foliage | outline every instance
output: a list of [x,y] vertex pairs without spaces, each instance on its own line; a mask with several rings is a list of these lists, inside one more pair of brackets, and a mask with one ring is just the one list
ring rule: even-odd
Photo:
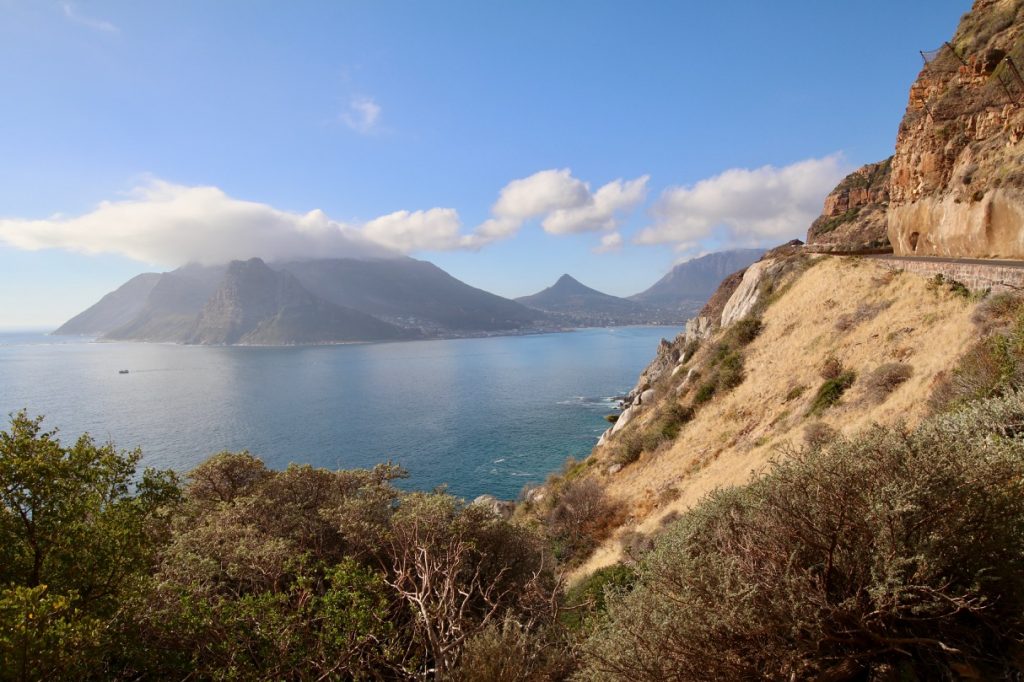
[[637,580],[637,573],[635,569],[625,564],[620,563],[596,570],[567,591],[565,599],[568,607],[562,615],[562,622],[572,630],[579,630],[589,618],[605,613],[608,594],[623,594],[632,590]]
[[581,478],[567,483],[557,490],[552,491],[550,504],[545,517],[545,529],[557,559],[567,563],[584,558],[622,522],[623,508],[606,494],[600,484],[590,478]]
[[933,291],[940,291],[944,290],[962,298],[967,299],[971,297],[971,291],[962,283],[954,278],[945,277],[942,273],[938,273],[928,280],[927,287]]
[[635,590],[611,598],[606,619],[584,645],[584,680],[819,679],[1004,679],[1021,675],[1017,654],[1024,630],[1024,557],[1019,548],[1024,525],[1024,400],[1014,393],[926,423],[916,430],[876,427],[856,439],[797,451],[765,477],[745,487],[719,491],[675,522],[641,566]]
[[[12,415],[9,430],[0,433],[0,611],[0,649],[9,652],[0,661],[0,679],[33,679],[52,666],[55,673],[86,661],[95,669],[102,668],[104,660],[114,655],[121,603],[137,586],[135,578],[151,565],[152,556],[169,530],[168,517],[180,497],[174,474],[148,470],[136,481],[136,468],[141,452],[118,452],[112,444],[99,445],[84,435],[71,446],[63,446],[54,431],[43,431],[41,418],[31,419],[23,412]],[[21,666],[27,666],[29,677],[24,676]],[[36,667],[31,661],[49,662]]]
[[837,376],[826,380],[819,388],[811,404],[808,415],[818,415],[837,404],[842,396],[853,384],[857,375],[852,371],[844,371]]
[[561,627],[551,626],[532,631],[524,628],[513,620],[500,623],[492,623],[469,639],[458,665],[452,672],[450,678],[454,682],[521,682],[527,680],[540,680],[555,682],[568,679],[574,668],[573,651],[564,631]]
[[948,410],[975,400],[1004,394],[1024,387],[1024,310],[1018,297],[999,296],[990,303],[980,305],[975,314],[975,322],[984,329],[990,330],[988,334],[965,353],[952,371],[945,374],[930,398],[930,404],[934,411]]

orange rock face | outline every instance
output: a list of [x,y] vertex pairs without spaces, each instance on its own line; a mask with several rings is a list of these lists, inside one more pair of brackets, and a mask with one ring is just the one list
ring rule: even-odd
[[911,89],[907,109],[899,130],[889,186],[888,238],[897,254],[1024,259],[1024,58],[1024,0],[977,0],[971,12],[964,16],[953,39],[939,50],[922,70]]

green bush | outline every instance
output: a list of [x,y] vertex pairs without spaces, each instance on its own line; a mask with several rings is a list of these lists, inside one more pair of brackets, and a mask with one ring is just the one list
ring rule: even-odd
[[951,409],[974,400],[1000,395],[1024,388],[1024,312],[1014,307],[1005,297],[990,308],[980,313],[984,325],[991,329],[990,334],[969,349],[951,372],[945,373],[930,398],[930,404],[933,410],[940,411]]
[[1022,673],[1019,654],[1024,621],[1024,439],[1024,399],[1015,394],[928,421],[916,430],[876,427],[853,440],[840,439],[795,453],[763,478],[743,487],[716,492],[672,525],[639,567],[639,580],[631,592],[610,596],[607,612],[583,646],[581,680],[898,679],[913,680],[1014,679]]
[[818,415],[837,404],[842,396],[853,384],[857,375],[851,371],[844,371],[839,376],[825,381],[818,390],[812,402],[808,415]]

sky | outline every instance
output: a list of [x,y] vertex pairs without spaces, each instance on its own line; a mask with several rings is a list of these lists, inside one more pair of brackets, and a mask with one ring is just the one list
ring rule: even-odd
[[169,270],[188,262],[405,254],[432,261],[466,283],[510,297],[535,293],[566,272],[601,291],[624,296],[643,291],[678,262],[724,248],[774,245],[805,234],[827,193],[847,171],[891,155],[910,86],[923,64],[917,50],[934,49],[951,36],[968,0],[749,0],[630,2],[625,0],[409,1],[120,0],[96,1],[0,0],[0,328],[52,328],[140,272]]

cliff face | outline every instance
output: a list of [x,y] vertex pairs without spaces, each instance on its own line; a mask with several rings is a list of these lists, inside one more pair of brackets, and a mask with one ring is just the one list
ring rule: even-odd
[[1024,55],[1024,0],[976,0],[972,11],[964,17],[952,41],[925,57],[929,60],[911,89],[907,110],[899,129],[891,177],[888,234],[896,254],[968,257],[1024,258]]
[[825,199],[822,215],[814,221],[808,231],[807,242],[817,251],[845,251],[883,250],[889,246],[887,231],[887,213],[890,197],[889,187],[891,175],[892,157],[883,161],[866,165],[847,176]]

